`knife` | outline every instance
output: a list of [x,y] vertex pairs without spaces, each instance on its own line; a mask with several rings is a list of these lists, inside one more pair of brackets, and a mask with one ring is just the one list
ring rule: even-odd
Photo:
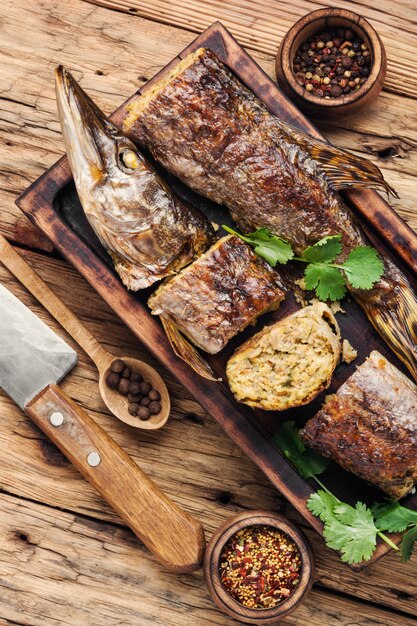
[[56,385],[77,363],[77,353],[8,290],[0,283],[0,386],[35,423],[88,480],[93,484],[102,496],[157,558],[167,567],[178,572],[188,572],[200,568],[204,554],[205,542],[202,526],[167,497],[136,464],[126,452],[84,411]]

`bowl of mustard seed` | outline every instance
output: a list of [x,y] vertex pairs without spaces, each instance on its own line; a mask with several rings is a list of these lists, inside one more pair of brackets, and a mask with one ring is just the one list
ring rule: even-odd
[[216,531],[208,545],[205,556],[204,571],[207,587],[213,601],[224,612],[235,619],[252,624],[272,624],[283,618],[299,606],[310,590],[314,579],[314,562],[310,546],[303,534],[295,525],[280,514],[263,511],[247,511],[229,519]]
[[381,90],[385,79],[387,64],[385,49],[379,36],[371,24],[361,16],[349,10],[333,8],[314,10],[296,22],[284,37],[279,47],[276,60],[277,81],[282,90],[301,108],[315,115],[322,114],[331,117],[341,114],[354,114],[373,102]]

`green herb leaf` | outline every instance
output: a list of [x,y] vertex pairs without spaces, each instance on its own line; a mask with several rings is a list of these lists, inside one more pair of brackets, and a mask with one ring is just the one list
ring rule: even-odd
[[401,548],[401,557],[402,563],[410,559],[411,555],[414,545],[417,540],[417,524],[407,531],[404,536],[402,541]]
[[349,282],[354,288],[363,289],[367,290],[372,288],[375,283],[380,279],[384,272],[384,265],[376,250],[368,246],[358,247],[351,251],[346,260],[341,267],[346,274]]
[[342,554],[342,561],[350,563],[358,563],[364,560],[370,560],[376,545],[376,538],[378,530],[375,525],[373,516],[371,510],[367,508],[365,504],[357,502],[355,508],[342,502],[334,507],[334,518],[330,518],[325,521],[324,536],[329,547],[340,550]]
[[223,229],[230,233],[235,235],[254,247],[254,252],[263,258],[273,267],[278,263],[285,264],[294,257],[294,254],[290,244],[279,237],[272,235],[268,229],[264,228],[259,229],[252,233],[246,236],[242,235],[225,225],[222,225]]
[[303,253],[302,258],[309,263],[326,262],[326,263],[331,262],[342,252],[342,244],[340,243],[342,235],[338,234],[338,235],[327,236],[320,240],[312,246],[306,248]]
[[315,290],[317,297],[323,301],[329,300],[333,301],[341,299],[346,295],[345,278],[352,287],[366,290],[371,288],[381,277],[384,271],[384,265],[377,252],[373,247],[363,246],[353,249],[342,266],[331,264],[342,251],[341,234],[326,236],[312,246],[308,246],[301,257],[294,257],[294,253],[289,243],[281,238],[272,234],[267,228],[261,228],[247,235],[243,235],[223,224],[224,230],[239,237],[254,248],[254,252],[263,258],[274,268],[277,263],[285,264],[292,259],[303,262],[307,264],[304,276],[307,290]]
[[297,469],[304,478],[310,478],[320,474],[325,470],[329,463],[329,460],[325,459],[304,445],[299,436],[299,429],[295,425],[293,421],[288,421],[283,423],[275,434],[273,440],[275,444]]
[[391,532],[403,532],[410,524],[417,525],[417,511],[409,509],[400,505],[398,502],[392,502],[394,503],[380,504],[376,504],[372,509],[375,516],[377,525],[379,530]]
[[306,268],[304,276],[307,289],[314,289],[318,298],[323,301],[330,300],[335,301],[343,298],[346,292],[346,289],[343,276],[338,268],[332,266],[324,263],[311,263]]
[[339,500],[332,494],[323,490],[318,490],[316,493],[312,494],[307,502],[307,507],[314,515],[318,517],[324,522],[328,521],[334,517],[334,510],[335,506],[339,503]]

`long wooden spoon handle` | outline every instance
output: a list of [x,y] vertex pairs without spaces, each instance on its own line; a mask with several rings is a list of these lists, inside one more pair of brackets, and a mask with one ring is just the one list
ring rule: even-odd
[[1,234],[0,236],[0,260],[7,268],[49,312],[78,344],[79,344],[95,363],[99,368],[99,364],[109,363],[112,357],[98,342],[94,337],[75,315],[28,264],[23,258],[8,242]]
[[201,566],[205,544],[204,534],[201,524],[183,511],[162,492],[128,455],[90,416],[71,400],[56,385],[51,385],[26,406],[25,411],[104,498],[157,558],[170,569],[181,572],[193,571]]

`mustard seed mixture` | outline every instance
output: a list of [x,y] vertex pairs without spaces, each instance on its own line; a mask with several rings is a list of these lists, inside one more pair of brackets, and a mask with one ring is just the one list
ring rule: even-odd
[[234,534],[223,548],[220,559],[220,575],[223,586],[232,597],[246,607],[256,609],[272,608],[289,597],[293,592],[299,582],[301,570],[301,557],[298,549],[294,542],[284,533],[269,526],[252,526],[241,530]]

